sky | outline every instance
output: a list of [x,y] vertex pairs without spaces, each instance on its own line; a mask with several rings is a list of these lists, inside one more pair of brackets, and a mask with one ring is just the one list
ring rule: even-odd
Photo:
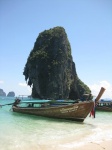
[[51,28],[58,26],[62,26],[66,31],[69,42],[70,42],[73,60],[75,63],[78,76],[91,90],[93,95],[96,97],[102,85],[106,90],[102,98],[112,98],[112,41],[112,0],[0,0],[0,89],[3,89],[6,94],[11,91],[15,92],[16,96],[21,95],[31,95],[31,89],[26,83],[25,78],[23,74],[24,68],[31,50],[32,50],[37,37],[42,32]]

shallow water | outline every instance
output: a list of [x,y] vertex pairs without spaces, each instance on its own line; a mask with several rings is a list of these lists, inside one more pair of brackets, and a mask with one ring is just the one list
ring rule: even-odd
[[[91,118],[88,116],[83,123],[80,123],[72,121],[62,120],[56,119],[52,119],[41,117],[30,115],[16,113],[11,111],[11,106],[9,105],[1,108],[0,109],[0,150],[26,150],[33,149],[40,150],[41,145],[48,146],[58,146],[64,148],[70,148],[85,144],[85,143],[94,141],[99,142],[105,140],[112,140],[112,113],[110,112],[96,112],[96,117],[95,119]],[[0,104],[5,104],[10,103],[14,101],[14,98],[2,98],[1,96],[0,100]]]

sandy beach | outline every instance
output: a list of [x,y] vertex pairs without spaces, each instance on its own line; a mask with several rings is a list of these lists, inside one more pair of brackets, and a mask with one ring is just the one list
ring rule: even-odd
[[[65,146],[63,145],[48,145],[50,146],[46,145],[39,145],[35,148],[34,146],[32,149],[33,150],[112,150],[112,140],[108,140],[110,141],[105,141],[98,143],[94,142],[90,142],[86,144],[77,146],[72,146],[71,144],[71,147],[67,147],[65,143]],[[27,149],[29,150],[29,148]]]
[[85,145],[77,148],[72,148],[75,150],[112,150],[112,140],[110,141],[106,141],[98,143],[92,142]]

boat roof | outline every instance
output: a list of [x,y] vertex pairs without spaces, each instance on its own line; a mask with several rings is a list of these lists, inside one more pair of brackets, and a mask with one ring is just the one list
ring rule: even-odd
[[63,102],[68,103],[66,102],[73,103],[75,101],[73,100],[21,100],[20,103],[36,103],[34,104],[38,103],[42,103],[55,102]]
[[112,99],[100,99],[100,102],[112,102]]
[[99,103],[112,103],[112,101],[99,101]]
[[52,100],[21,100],[20,103],[46,103]]

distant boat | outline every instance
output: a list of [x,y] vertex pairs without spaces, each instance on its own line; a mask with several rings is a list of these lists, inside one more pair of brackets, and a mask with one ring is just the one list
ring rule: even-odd
[[96,110],[101,111],[105,111],[112,112],[112,100],[104,100],[102,99],[97,103]]

